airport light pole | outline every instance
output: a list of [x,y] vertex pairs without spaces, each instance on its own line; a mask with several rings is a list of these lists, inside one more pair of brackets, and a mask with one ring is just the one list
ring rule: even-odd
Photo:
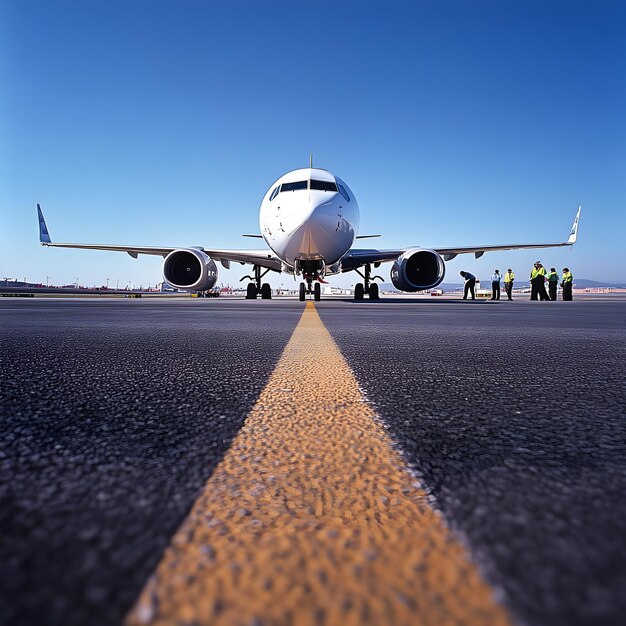
[[73,277],[75,278],[76,286],[77,290],[79,287],[79,281],[78,277]]
[[47,276],[46,279],[47,279],[46,286],[49,287],[49,282],[50,276]]
[[119,290],[119,277],[116,281],[116,290]]
[[107,276],[106,281],[106,288],[108,291],[109,285],[109,279]]

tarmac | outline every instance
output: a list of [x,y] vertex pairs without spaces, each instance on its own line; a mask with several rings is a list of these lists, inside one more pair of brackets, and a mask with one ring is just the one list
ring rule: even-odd
[[290,298],[251,302],[246,300],[0,299],[0,613],[5,624],[453,624],[586,625],[622,623],[626,607],[626,483],[625,295],[593,295],[567,303],[464,301],[448,298],[390,298],[375,302],[331,298],[306,305]]

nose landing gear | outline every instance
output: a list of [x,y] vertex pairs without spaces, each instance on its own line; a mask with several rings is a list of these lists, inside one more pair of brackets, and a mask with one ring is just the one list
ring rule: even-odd
[[354,291],[354,300],[363,300],[366,293],[368,295],[370,300],[379,300],[379,288],[377,284],[373,282],[375,279],[383,280],[381,276],[371,276],[371,265],[367,263],[364,267],[364,273],[361,273],[358,269],[354,270],[364,279],[364,283],[356,283]]
[[300,301],[305,301],[306,297],[306,294],[313,294],[314,300],[319,302],[321,299],[321,286],[319,282],[312,283],[314,280],[319,279],[317,275],[313,276],[304,274],[304,277],[306,282],[306,286],[304,282],[300,283],[299,292],[299,297]]
[[314,301],[321,301],[321,285],[317,281],[312,287],[310,281],[307,287],[303,281],[299,287],[299,301],[305,301],[307,294],[313,294]]

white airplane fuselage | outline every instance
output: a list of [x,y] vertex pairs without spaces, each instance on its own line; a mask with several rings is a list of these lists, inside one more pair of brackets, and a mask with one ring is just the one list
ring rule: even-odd
[[262,201],[260,209],[260,230],[265,241],[272,251],[290,268],[294,268],[297,273],[309,263],[318,264],[323,273],[334,273],[332,265],[338,262],[350,249],[358,232],[359,220],[359,208],[356,198],[345,182],[325,170],[313,168],[306,168],[292,171],[282,176],[269,188]]

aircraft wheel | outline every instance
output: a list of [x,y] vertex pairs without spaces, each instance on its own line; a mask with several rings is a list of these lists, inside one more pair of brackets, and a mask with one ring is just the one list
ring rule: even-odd
[[320,283],[315,283],[314,288],[314,300],[316,301],[320,301],[321,299],[321,287]]
[[253,283],[248,283],[247,287],[246,298],[247,299],[256,299],[257,297],[257,289],[255,284]]
[[302,282],[299,287],[299,300],[301,301],[305,301],[306,293],[306,287],[304,283]]
[[369,299],[372,300],[378,300],[379,298],[379,289],[378,284],[374,283],[371,283],[369,289]]
[[271,299],[272,295],[271,291],[271,287],[269,283],[263,283],[261,289],[261,298],[264,299]]
[[362,283],[358,283],[355,285],[354,294],[354,299],[357,300],[363,300],[364,298],[364,286]]

